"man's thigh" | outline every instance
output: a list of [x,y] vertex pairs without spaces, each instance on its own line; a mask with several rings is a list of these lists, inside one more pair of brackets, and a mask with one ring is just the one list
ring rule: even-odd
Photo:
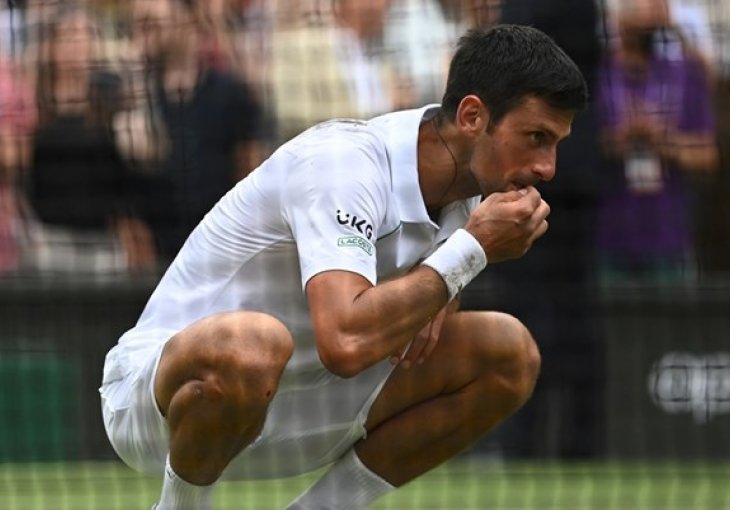
[[451,313],[445,320],[438,343],[428,358],[421,364],[413,364],[407,369],[399,365],[393,372],[372,405],[366,424],[368,431],[412,406],[438,396],[457,391],[483,374],[508,368],[515,358],[516,350],[524,348],[519,341],[525,330],[523,325],[512,316],[498,312],[481,311]]
[[161,357],[155,378],[154,393],[160,409],[167,417],[172,399],[191,381],[210,381],[228,398],[233,398],[253,423],[262,421],[269,397],[275,393],[281,375],[293,348],[291,335],[287,327],[277,319],[265,313],[241,310],[214,314],[192,323],[173,336],[166,344]]
[[[156,403],[153,392],[154,377],[164,343],[150,346],[146,354],[147,361],[130,370],[124,378],[105,385],[101,388],[102,409],[105,428],[111,444],[118,455],[128,465],[139,472],[152,473],[161,472],[164,467],[169,441],[167,425]],[[138,357],[142,355],[142,351],[135,353]]]

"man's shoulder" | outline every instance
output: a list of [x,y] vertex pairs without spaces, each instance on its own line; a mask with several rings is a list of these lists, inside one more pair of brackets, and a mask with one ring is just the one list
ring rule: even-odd
[[[417,129],[425,112],[434,105],[423,108],[390,112],[368,119],[342,118],[335,118],[314,125],[290,141],[295,143],[303,141],[310,143],[314,140],[325,140],[345,144],[341,146],[352,148],[359,146],[385,151],[399,135],[417,138]],[[338,147],[334,143],[330,143],[330,148],[334,150]]]
[[340,157],[353,151],[362,151],[369,154],[377,154],[385,151],[385,145],[380,133],[372,127],[368,121],[358,119],[336,118],[317,124],[285,143],[282,148],[299,155]]
[[370,161],[371,167],[380,169],[384,176],[389,176],[391,168],[400,164],[416,164],[415,154],[417,150],[418,128],[425,112],[434,105],[418,109],[392,112],[371,119],[335,118],[316,124],[283,144],[278,151],[292,163],[298,162],[308,164],[315,161],[332,165],[351,171],[360,163]]

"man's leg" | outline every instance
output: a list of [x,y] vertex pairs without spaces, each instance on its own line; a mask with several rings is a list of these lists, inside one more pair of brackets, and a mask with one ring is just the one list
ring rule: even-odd
[[155,397],[162,413],[167,419],[170,436],[168,467],[159,508],[202,508],[209,504],[210,491],[196,488],[213,484],[231,460],[247,445],[254,440],[262,428],[267,407],[276,393],[280,377],[293,351],[293,341],[286,327],[272,316],[250,312],[233,312],[212,316],[195,323],[173,337],[163,349],[155,381]]
[[402,485],[459,453],[521,407],[531,395],[539,370],[539,354],[532,336],[521,323],[509,315],[491,312],[463,312],[452,315],[444,325],[441,337],[434,352],[422,364],[394,371],[371,409],[366,425],[368,437],[356,445],[356,451],[362,462],[395,486]]
[[387,489],[387,485],[400,486],[456,455],[521,407],[531,394],[539,371],[540,358],[535,342],[525,327],[511,316],[493,312],[462,312],[450,316],[445,323],[437,346],[423,364],[396,368],[372,406],[366,423],[367,437],[356,444],[354,454],[343,457],[343,466],[337,465],[289,508],[304,509],[344,508],[343,501],[350,501],[357,488],[349,486],[345,479],[361,478],[369,487],[357,494],[359,502],[345,508],[362,508]]

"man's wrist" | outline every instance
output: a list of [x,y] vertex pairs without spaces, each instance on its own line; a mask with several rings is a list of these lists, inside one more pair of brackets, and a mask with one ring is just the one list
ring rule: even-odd
[[487,266],[487,257],[481,245],[470,233],[463,229],[458,229],[432,254],[423,261],[423,265],[431,267],[443,278],[447,288],[449,302],[478,274]]

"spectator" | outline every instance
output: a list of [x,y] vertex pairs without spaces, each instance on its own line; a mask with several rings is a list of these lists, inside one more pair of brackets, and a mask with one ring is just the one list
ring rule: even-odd
[[[212,2],[197,2],[196,16],[202,20],[202,25],[205,36],[202,49],[207,65],[229,70],[245,82],[250,91],[262,105],[270,101],[270,70],[271,40],[277,6],[274,0],[217,0]],[[288,0],[287,5],[277,7],[292,10],[290,3],[294,0]]]
[[671,5],[680,4],[680,12],[689,12],[690,16],[685,15],[685,20],[690,22],[697,20],[690,25],[687,38],[698,49],[698,53],[705,59],[706,65],[714,79],[715,109],[717,116],[717,135],[720,171],[705,175],[696,182],[698,190],[695,209],[697,253],[700,276],[708,278],[730,275],[730,242],[724,241],[730,238],[730,201],[726,200],[730,193],[730,3],[725,1],[707,0],[682,1],[673,0]]
[[437,0],[394,0],[389,8],[384,36],[384,45],[394,68],[398,81],[409,88],[404,94],[411,94],[414,105],[439,102],[444,88],[454,41],[454,37],[441,6]]
[[96,28],[89,14],[80,8],[61,6],[56,14],[40,32],[36,78],[36,98],[39,114],[39,124],[32,141],[32,159],[27,178],[27,191],[30,204],[41,223],[46,244],[44,250],[38,250],[31,265],[50,270],[80,270],[109,271],[146,269],[153,265],[154,259],[147,227],[133,216],[133,181],[117,150],[110,126],[118,103],[119,82],[117,76],[102,69],[94,58]]
[[364,118],[386,112],[397,103],[395,80],[384,59],[382,41],[384,26],[389,0],[335,0],[332,11],[328,11],[316,2],[314,6],[319,8],[300,13],[299,18],[282,25],[275,31],[272,50],[272,83],[274,106],[281,130],[280,138],[287,139],[315,123],[333,117]]
[[448,2],[459,5],[462,15],[462,22],[465,26],[470,28],[487,27],[496,23],[500,20],[503,0],[442,0],[442,2]]
[[[574,458],[595,456],[600,450],[600,414],[601,404],[600,343],[594,323],[594,237],[599,174],[600,146],[593,102],[575,116],[571,136],[558,149],[556,178],[540,185],[540,193],[551,206],[550,228],[542,242],[523,258],[519,266],[509,263],[494,267],[490,273],[482,275],[476,287],[490,286],[493,290],[487,304],[482,294],[475,294],[464,304],[477,309],[494,304],[497,308],[520,315],[539,341],[543,362],[539,383],[530,402],[503,427],[499,435],[499,447],[506,457],[551,457]],[[473,19],[485,22],[498,15],[499,22],[534,26],[548,34],[578,65],[592,92],[601,55],[598,13],[594,2],[583,0],[511,0],[500,6],[494,1],[469,2]]]
[[203,59],[209,34],[202,29],[195,2],[186,0],[136,0],[134,4],[134,36],[144,62],[141,90],[144,96],[137,111],[128,113],[116,128],[123,132],[128,121],[130,139],[125,140],[125,152],[156,171],[150,185],[147,214],[155,232],[161,254],[167,261],[177,252],[189,233],[208,211],[234,184],[262,161],[266,152],[269,129],[262,108],[245,84],[230,70],[209,64]]
[[717,80],[717,71],[716,66],[717,54],[710,24],[710,13],[706,6],[696,0],[668,0],[669,13],[675,29],[669,33],[669,42],[675,42],[676,53],[680,59],[686,54],[698,60],[702,64],[709,76],[711,85]]
[[6,183],[16,183],[21,171],[28,166],[31,135],[36,123],[36,111],[31,82],[25,68],[20,61],[12,61],[0,57],[0,167]]
[[24,1],[9,1],[5,0],[0,3],[0,58],[7,59],[14,59],[21,54],[25,46],[24,35],[25,18]]
[[24,205],[21,195],[18,191],[18,181],[28,162],[30,136],[35,124],[35,113],[34,102],[22,66],[17,62],[0,57],[0,273],[13,271],[18,268],[25,237],[24,218]]
[[680,282],[694,274],[695,268],[692,223],[692,191],[685,174],[689,172],[704,172],[716,169],[718,159],[710,88],[702,65],[692,57],[671,58],[656,51],[656,35],[659,30],[673,30],[666,0],[643,0],[617,3],[614,12],[618,40],[601,71],[597,93],[600,104],[600,119],[604,149],[607,157],[607,181],[604,187],[597,226],[601,277],[605,283],[618,279],[645,280],[656,282]]
[[269,0],[230,0],[232,4],[231,9],[232,45],[237,65],[245,79],[253,88],[261,99],[262,103],[269,104],[271,92],[270,88],[271,42],[274,26],[276,2]]

